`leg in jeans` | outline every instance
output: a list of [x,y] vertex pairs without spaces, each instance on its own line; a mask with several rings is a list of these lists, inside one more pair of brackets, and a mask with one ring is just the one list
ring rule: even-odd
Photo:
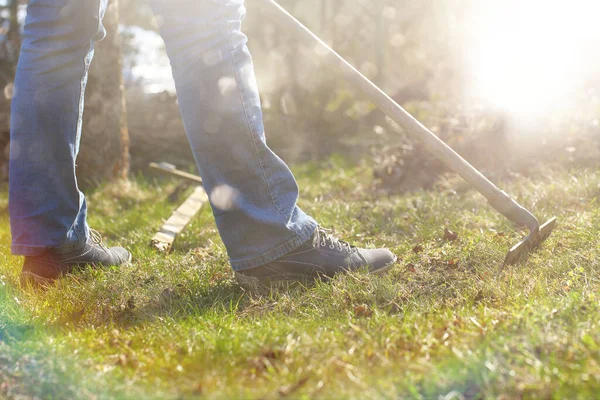
[[[185,127],[210,199],[221,236],[227,248],[233,268],[250,279],[268,280],[301,277],[332,276],[336,273],[368,266],[374,274],[390,269],[396,257],[387,250],[367,250],[355,248],[317,228],[316,222],[297,207],[298,187],[288,167],[266,145],[259,98],[252,63],[240,25],[245,12],[243,0],[151,0],[158,18],[171,61]],[[107,0],[31,0],[25,28],[25,35],[15,83],[15,94],[11,120],[10,210],[14,253],[26,256],[21,277],[25,281],[47,282],[72,271],[76,265],[121,265],[131,260],[131,255],[123,248],[106,248],[94,233],[88,241],[85,198],[78,188],[75,176],[75,161],[78,151],[84,92],[88,68],[92,58],[94,40],[101,39],[104,33],[101,23]]]
[[311,237],[317,226],[316,222],[297,207],[298,189],[295,179],[287,166],[266,144],[260,102],[251,57],[246,45],[247,39],[241,30],[241,23],[245,13],[244,0],[150,0],[164,39],[172,67],[184,125],[211,203],[221,237],[227,249],[233,269],[240,271],[267,264],[297,248]]
[[75,174],[75,160],[78,153],[84,92],[88,69],[92,59],[94,41],[102,38],[105,34],[101,21],[108,0],[31,0],[28,7],[23,43],[15,80],[15,93],[12,104],[11,125],[11,145],[9,205],[14,254],[37,257],[50,247],[56,252],[68,252],[84,246],[88,238],[88,229],[86,223],[86,203],[84,195],[79,191]]

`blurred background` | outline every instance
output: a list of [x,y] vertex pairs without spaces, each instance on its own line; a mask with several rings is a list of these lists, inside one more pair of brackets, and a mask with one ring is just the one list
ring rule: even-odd
[[[450,145],[494,180],[538,172],[551,165],[569,168],[598,165],[600,138],[600,57],[597,49],[600,42],[599,1],[489,0],[279,0],[281,4]],[[248,36],[262,98],[268,144],[289,163],[326,159],[334,154],[356,162],[367,159],[380,189],[393,192],[431,186],[445,169],[359,93],[339,78],[336,70],[320,64],[314,46],[298,43],[292,34],[278,27],[276,14],[260,0],[247,0],[248,14],[243,27]],[[83,180],[93,183],[111,176],[97,174],[104,160],[88,159],[86,148],[112,142],[105,138],[117,135],[113,145],[124,147],[130,157],[114,163],[115,169],[140,170],[150,161],[166,161],[191,170],[193,163],[180,119],[168,60],[151,12],[142,0],[114,0],[107,16],[107,27],[116,32],[99,45],[87,95],[86,121],[79,164]],[[8,164],[8,112],[22,26],[26,13],[26,2],[0,0],[0,85],[5,89],[0,108],[0,178],[6,179]],[[121,70],[125,90],[118,88],[109,93],[107,82],[119,82],[114,64]]]

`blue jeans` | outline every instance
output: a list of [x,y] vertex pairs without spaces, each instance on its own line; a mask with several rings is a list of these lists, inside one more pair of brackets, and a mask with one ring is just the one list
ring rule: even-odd
[[[237,271],[260,266],[281,257],[306,241],[316,229],[317,223],[297,207],[298,186],[289,168],[266,144],[259,96],[252,61],[240,26],[245,13],[244,0],[149,0],[160,26],[172,67],[184,126],[209,198],[221,237],[227,249],[232,267]],[[87,72],[94,53],[94,43],[106,34],[101,22],[108,0],[30,0],[21,54],[17,69],[11,119],[11,146],[9,204],[14,254],[32,256],[48,251],[67,252],[83,246],[88,238],[86,199],[76,182],[75,163],[78,152]]]

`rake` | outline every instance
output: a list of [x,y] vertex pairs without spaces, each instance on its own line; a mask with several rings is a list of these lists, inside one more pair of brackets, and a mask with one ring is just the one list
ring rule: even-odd
[[300,39],[317,44],[326,58],[327,63],[337,67],[348,82],[362,91],[377,107],[415,139],[422,143],[429,152],[458,174],[484,196],[488,201],[489,205],[518,226],[526,226],[530,232],[528,236],[509,250],[505,258],[504,264],[515,264],[525,256],[540,246],[550,235],[556,225],[556,216],[541,225],[536,217],[512,198],[504,191],[500,189],[450,147],[398,104],[384,92],[287,11],[273,0],[261,0],[274,9],[278,17],[276,21],[289,31],[294,32]]

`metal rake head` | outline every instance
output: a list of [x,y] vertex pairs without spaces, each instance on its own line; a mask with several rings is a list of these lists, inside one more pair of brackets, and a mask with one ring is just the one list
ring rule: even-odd
[[505,259],[504,264],[509,265],[515,264],[534,251],[550,236],[556,225],[556,217],[554,217],[536,229],[532,230],[530,234],[523,240],[510,249]]

